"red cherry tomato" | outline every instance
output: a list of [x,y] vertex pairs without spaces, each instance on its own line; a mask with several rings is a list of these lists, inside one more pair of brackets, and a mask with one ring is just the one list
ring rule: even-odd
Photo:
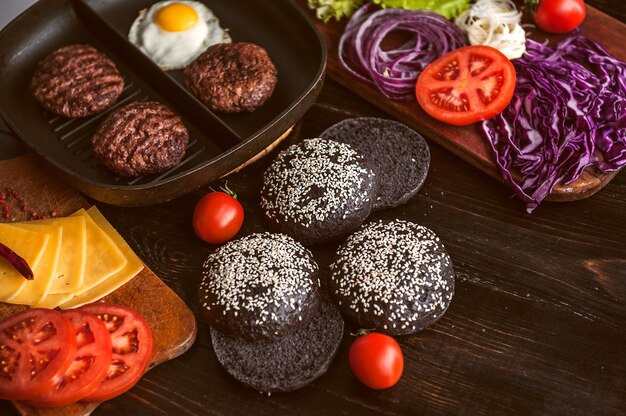
[[43,395],[56,384],[73,362],[77,347],[75,334],[71,322],[58,312],[45,309],[31,309],[15,314],[0,323],[0,399],[11,400],[29,400]]
[[241,204],[231,192],[211,192],[203,197],[196,205],[194,210],[192,223],[195,232],[198,237],[204,241],[213,244],[219,244],[227,241],[233,238],[241,228],[244,218],[244,212]]
[[391,336],[379,333],[370,333],[356,338],[349,351],[349,364],[353,373],[360,382],[373,389],[385,389],[395,385],[402,376],[404,363],[403,359],[403,355],[399,345]]
[[73,326],[77,343],[77,350],[72,364],[55,386],[34,399],[27,401],[27,404],[37,407],[63,407],[82,399],[93,392],[98,386],[107,374],[111,362],[112,352],[111,336],[106,326],[93,314],[78,310],[70,310],[62,313],[66,318],[70,320]]
[[547,32],[559,34],[570,32],[579,26],[585,18],[586,14],[586,8],[583,0],[539,0],[538,4],[535,9],[533,15],[534,20],[538,27]]
[[128,307],[97,302],[79,308],[79,309],[93,314],[104,323],[110,333],[112,344],[112,356],[106,377],[97,387],[95,391],[82,400],[87,402],[108,400],[125,392],[135,385],[144,373],[152,355],[153,341],[150,329],[146,321],[139,313]]
[[476,45],[457,49],[452,51],[428,65],[420,75],[416,85],[416,97],[421,107],[431,116],[436,119],[452,125],[466,125],[493,117],[501,112],[509,103],[515,90],[516,78],[515,70],[510,60],[497,49],[487,46]]

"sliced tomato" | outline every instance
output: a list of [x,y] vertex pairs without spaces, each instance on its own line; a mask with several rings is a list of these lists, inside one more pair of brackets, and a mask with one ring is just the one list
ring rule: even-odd
[[150,329],[146,321],[136,310],[123,306],[97,302],[84,306],[79,309],[93,314],[99,318],[106,326],[110,334],[112,343],[112,356],[106,376],[93,393],[84,398],[83,401],[102,401],[110,399],[124,393],[136,384],[145,371],[152,355],[153,341]]
[[37,407],[60,407],[68,405],[82,399],[93,392],[99,385],[107,374],[111,362],[112,352],[111,336],[106,325],[93,314],[78,310],[70,310],[62,313],[72,324],[76,335],[77,349],[74,360],[59,382],[55,386],[33,400],[28,400],[27,404]]
[[71,322],[58,312],[45,309],[31,309],[16,314],[0,322],[0,399],[11,400],[28,400],[40,396],[53,387],[60,379],[72,363],[77,347],[76,338]]
[[500,113],[509,103],[513,96],[516,82],[515,70],[509,59],[494,47],[476,45],[454,50],[428,65],[420,75],[416,85],[416,97],[421,107],[431,116],[436,119],[452,125],[466,125],[490,118]]

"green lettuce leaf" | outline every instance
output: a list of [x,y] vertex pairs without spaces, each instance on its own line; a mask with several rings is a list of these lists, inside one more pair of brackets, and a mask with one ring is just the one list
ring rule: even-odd
[[409,10],[426,9],[431,10],[444,16],[449,19],[455,18],[464,11],[469,8],[469,0],[373,0],[374,3],[380,5],[385,8],[401,8]]
[[308,0],[308,5],[310,9],[315,9],[317,18],[326,23],[332,18],[339,20],[345,17],[350,17],[366,0]]
[[[449,19],[453,19],[469,8],[470,0],[368,0],[385,8],[401,8],[409,10],[416,10],[421,9],[430,10],[440,14]],[[367,1],[365,0],[308,0],[308,5],[310,9],[316,10],[317,18],[326,23],[331,19],[341,20],[344,17],[349,17],[361,6]]]

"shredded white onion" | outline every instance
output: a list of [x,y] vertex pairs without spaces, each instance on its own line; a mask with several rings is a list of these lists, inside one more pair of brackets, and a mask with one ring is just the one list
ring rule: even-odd
[[508,59],[520,58],[525,52],[526,35],[524,30],[520,24],[522,13],[518,11],[512,0],[479,0],[467,10],[456,18],[455,22],[468,36],[471,45],[488,45],[501,51]]

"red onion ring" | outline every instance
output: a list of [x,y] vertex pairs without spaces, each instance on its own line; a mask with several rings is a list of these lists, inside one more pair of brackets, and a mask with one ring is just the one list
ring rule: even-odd
[[[452,50],[466,46],[465,36],[456,25],[439,14],[428,11],[414,11],[393,8],[381,9],[369,2],[359,9],[350,19],[340,39],[339,48],[339,59],[346,70],[357,79],[375,85],[387,98],[397,100],[406,100],[414,98],[415,84],[418,76],[427,65]],[[381,44],[387,35],[394,31],[411,32],[414,36],[400,47],[390,50],[383,50]]]

